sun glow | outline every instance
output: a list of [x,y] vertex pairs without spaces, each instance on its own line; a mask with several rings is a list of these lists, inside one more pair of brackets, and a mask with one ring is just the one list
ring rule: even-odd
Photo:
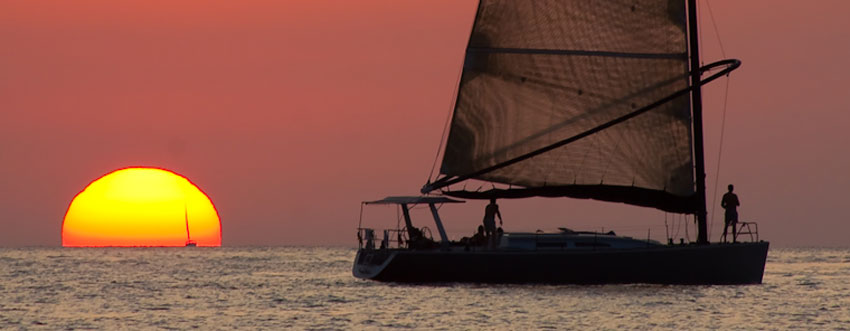
[[221,246],[221,225],[217,212],[210,199],[195,185],[186,178],[167,170],[155,168],[126,168],[114,171],[95,180],[73,199],[65,215],[62,230],[62,243],[65,247],[96,246],[185,246],[190,243],[195,243],[199,246]]

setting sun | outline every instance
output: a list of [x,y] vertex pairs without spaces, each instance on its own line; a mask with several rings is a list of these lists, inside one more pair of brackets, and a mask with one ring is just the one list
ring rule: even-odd
[[206,246],[221,246],[221,224],[216,210],[208,196],[185,177],[164,169],[152,168],[126,168],[111,172],[94,181],[74,197],[65,215],[62,230],[62,244],[66,247],[97,246],[185,246],[189,245]]

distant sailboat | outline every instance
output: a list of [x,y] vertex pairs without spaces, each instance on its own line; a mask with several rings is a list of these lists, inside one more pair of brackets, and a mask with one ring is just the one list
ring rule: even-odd
[[[469,40],[440,171],[443,176],[427,183],[421,191],[424,195],[436,191],[450,197],[469,199],[501,199],[543,197],[565,197],[615,202],[696,216],[699,236],[694,244],[665,244],[607,233],[564,230],[558,233],[510,233],[474,236],[470,241],[449,241],[436,206],[460,201],[441,196],[393,197],[363,203],[397,205],[404,216],[400,229],[385,230],[378,249],[374,229],[359,227],[360,245],[352,272],[356,277],[383,281],[404,282],[741,284],[761,284],[769,244],[755,237],[749,242],[709,244],[707,228],[701,86],[738,68],[740,61],[731,59],[700,66],[695,0],[564,0],[518,1],[480,0]],[[429,206],[439,235],[438,242],[430,238],[430,229],[414,227],[408,210],[415,205]],[[472,179],[493,183],[492,190],[467,190],[449,186]],[[722,67],[704,79],[700,75]]]
[[184,217],[186,228],[187,239],[185,245],[187,247],[196,247],[197,243],[191,239],[189,227],[187,206],[184,203]]

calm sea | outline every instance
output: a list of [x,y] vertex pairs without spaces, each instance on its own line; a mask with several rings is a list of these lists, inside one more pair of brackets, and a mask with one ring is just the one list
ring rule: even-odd
[[787,329],[850,330],[850,249],[770,249],[763,285],[737,286],[678,286],[632,285],[572,286],[446,284],[434,286],[388,284],[354,279],[350,272],[355,250],[347,248],[224,248],[64,249],[60,248],[0,249],[0,329],[310,329],[666,329]]

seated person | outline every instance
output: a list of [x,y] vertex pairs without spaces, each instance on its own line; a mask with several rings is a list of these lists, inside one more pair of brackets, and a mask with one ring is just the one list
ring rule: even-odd
[[437,243],[430,239],[425,236],[422,230],[412,227],[407,230],[409,238],[407,241],[408,248],[419,249],[424,249],[437,247]]
[[470,244],[474,246],[482,246],[486,244],[487,243],[487,239],[485,233],[484,227],[483,225],[479,225],[477,231],[473,236],[470,241]]

